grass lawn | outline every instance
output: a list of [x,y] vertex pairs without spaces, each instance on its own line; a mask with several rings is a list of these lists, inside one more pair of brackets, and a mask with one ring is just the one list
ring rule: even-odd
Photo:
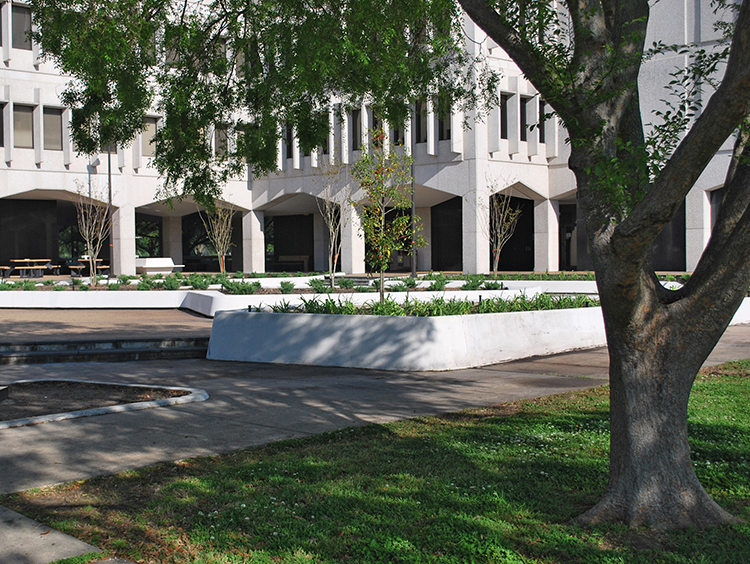
[[[691,530],[662,534],[611,525],[585,529],[566,522],[597,501],[606,486],[608,462],[608,399],[606,387],[448,415],[351,429],[214,457],[164,464],[136,471],[0,497],[0,503],[125,558],[139,562],[208,564],[289,562],[416,563],[632,563],[691,563],[750,562],[750,526],[745,524],[709,530]],[[721,505],[744,519],[750,519],[750,361],[730,363],[698,378],[689,408],[693,458],[702,483]]]

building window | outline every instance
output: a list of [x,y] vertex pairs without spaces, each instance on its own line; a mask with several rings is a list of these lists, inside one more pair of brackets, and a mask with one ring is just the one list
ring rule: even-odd
[[546,106],[543,100],[539,100],[539,112],[538,129],[539,133],[538,135],[539,143],[544,144],[546,139],[545,134],[545,122]]
[[522,97],[520,103],[520,141],[527,141],[528,133],[527,106],[527,103],[531,100],[528,98]]
[[403,128],[394,128],[392,131],[391,140],[393,145],[404,145],[405,141],[404,130]]
[[285,140],[286,148],[286,158],[288,159],[293,158],[293,128],[291,124],[286,124],[286,136]]
[[439,141],[451,140],[451,116],[449,112],[447,115],[444,115],[438,119],[438,136]]
[[508,139],[508,104],[510,96],[505,94],[501,94],[500,105],[500,133],[501,139]]
[[328,134],[324,140],[322,147],[322,154],[325,155],[329,155],[330,150],[329,143],[329,137]]
[[142,133],[142,156],[147,157],[154,157],[156,152],[155,139],[157,131],[157,118],[144,118],[144,129]]
[[14,104],[13,108],[14,130],[14,147],[19,148],[34,148],[33,125],[33,107],[29,106],[20,106]]
[[227,155],[228,151],[228,132],[226,127],[221,126],[216,128],[214,134],[214,147],[215,155],[222,157]]
[[44,150],[56,150],[61,151],[63,147],[62,109],[52,108],[44,108],[43,113],[44,137]]
[[29,35],[31,31],[31,12],[30,8],[14,5],[12,8],[12,47],[17,49],[32,50],[31,40]]
[[416,129],[416,143],[423,143],[427,142],[427,111],[426,104],[419,100],[415,105]]
[[360,150],[361,147],[362,131],[361,110],[356,109],[352,111],[351,115],[352,135],[352,151]]
[[5,145],[4,133],[5,133],[4,123],[5,109],[5,104],[0,104],[0,147],[4,147]]

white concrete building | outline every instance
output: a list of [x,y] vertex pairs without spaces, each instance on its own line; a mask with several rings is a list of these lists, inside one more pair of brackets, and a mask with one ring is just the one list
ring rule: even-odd
[[[501,255],[501,270],[557,271],[590,268],[584,236],[577,220],[574,178],[568,169],[564,130],[552,119],[538,123],[545,110],[537,93],[508,57],[468,20],[469,49],[487,52],[489,63],[504,73],[500,84],[501,106],[479,121],[474,115],[437,116],[429,104],[420,105],[402,137],[414,157],[415,204],[429,245],[417,251],[418,270],[450,270],[478,273],[490,270],[488,207],[492,186],[511,194],[523,210],[516,233]],[[0,169],[0,266],[15,258],[48,258],[62,263],[76,256],[74,200],[78,191],[107,199],[107,154],[91,159],[76,155],[68,133],[69,113],[58,97],[67,81],[50,63],[40,61],[37,47],[26,39],[31,23],[29,8],[6,1],[0,5],[3,65],[0,69],[0,107],[3,159]],[[315,200],[321,193],[320,166],[329,157],[324,150],[304,156],[293,137],[279,143],[278,172],[260,179],[248,174],[229,183],[222,198],[237,208],[231,270],[325,270],[327,266],[327,232]],[[203,227],[196,220],[197,205],[189,201],[178,202],[171,208],[157,201],[158,176],[149,163],[154,150],[150,140],[159,125],[160,115],[146,115],[146,128],[130,147],[117,147],[111,158],[114,216],[112,248],[102,253],[116,274],[134,274],[136,255],[168,256],[188,270],[213,268],[199,253],[201,243],[190,237]],[[716,209],[728,157],[729,146],[713,162],[687,200],[684,210],[664,233],[653,251],[656,269],[681,270],[694,268],[710,234],[712,212]],[[668,43],[698,42],[710,46],[717,37],[712,29],[713,15],[699,1],[684,3],[669,0],[653,5],[649,42],[658,38]],[[328,146],[344,162],[355,163],[374,118],[367,105],[338,119],[332,115]],[[365,246],[358,230],[358,218],[346,203],[342,212],[351,219],[342,231],[341,267],[344,272],[365,272]],[[672,66],[685,62],[676,55],[647,63],[642,74],[644,116],[663,96],[662,87]],[[410,269],[410,257],[393,257],[393,268]],[[465,117],[471,128],[462,127]]]

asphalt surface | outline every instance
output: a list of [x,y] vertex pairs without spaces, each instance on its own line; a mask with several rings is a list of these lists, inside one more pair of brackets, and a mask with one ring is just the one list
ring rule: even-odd
[[[0,366],[0,385],[22,379],[54,378],[197,387],[208,391],[209,399],[203,402],[69,420],[26,427],[0,430],[0,494],[128,470],[157,463],[230,451],[245,447],[347,427],[443,413],[607,384],[607,349],[601,348],[499,364],[487,367],[446,372],[402,372],[192,360]],[[0,340],[87,340],[94,338],[174,337],[177,330],[196,336],[209,336],[211,320],[182,311],[151,311],[103,310],[98,312],[65,310],[0,310]],[[0,564],[45,564],[53,552],[58,560],[93,549],[48,533],[39,524],[0,513]],[[733,359],[750,358],[750,326],[730,327],[706,364],[716,364]],[[8,328],[9,323],[23,328],[22,332]]]

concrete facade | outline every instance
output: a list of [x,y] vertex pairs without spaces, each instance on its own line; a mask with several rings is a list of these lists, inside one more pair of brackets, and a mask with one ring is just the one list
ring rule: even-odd
[[[405,149],[414,155],[414,199],[428,245],[416,251],[419,270],[461,270],[470,274],[490,271],[489,203],[492,192],[510,194],[523,213],[516,233],[501,256],[501,270],[557,271],[590,269],[583,230],[563,218],[562,209],[575,214],[575,181],[567,166],[566,134],[554,118],[538,122],[545,109],[539,95],[509,58],[468,19],[465,25],[468,50],[487,55],[488,64],[503,73],[498,90],[503,104],[485,116],[459,113],[440,119],[429,103],[421,117],[415,115],[404,131]],[[157,195],[161,182],[151,163],[148,128],[129,146],[116,148],[109,162],[106,154],[91,158],[77,155],[69,136],[70,111],[62,106],[59,95],[67,81],[51,64],[40,60],[37,45],[17,46],[11,42],[14,11],[26,9],[23,4],[2,3],[2,66],[0,70],[0,96],[4,160],[0,165],[0,237],[7,242],[14,213],[7,205],[10,200],[53,203],[56,207],[42,223],[59,239],[70,222],[70,207],[79,192],[106,202],[109,169],[112,177],[113,233],[111,249],[102,253],[115,274],[135,274],[135,259],[146,235],[144,224],[158,229],[158,256],[170,256],[176,264],[188,264],[187,270],[205,267],[190,256],[196,247],[185,241],[186,219],[199,209],[190,199],[166,206]],[[258,179],[248,172],[228,183],[221,199],[237,209],[232,269],[245,271],[327,269],[327,233],[315,200],[323,195],[322,166],[332,157],[321,150],[305,156],[295,139],[279,142],[277,173]],[[663,270],[693,270],[710,236],[711,218],[720,199],[711,193],[722,186],[731,147],[728,143],[702,176],[687,200],[683,213],[670,228],[670,241],[655,249],[654,265]],[[653,5],[648,43],[655,39],[677,43],[695,42],[710,47],[718,37],[712,28],[713,14],[699,1],[681,3],[671,0]],[[365,103],[358,111],[337,118],[331,113],[330,152],[343,163],[353,163],[368,144],[367,128],[375,122],[371,111]],[[342,190],[339,195],[345,220],[341,232],[342,248],[339,262],[342,272],[365,272],[365,245],[359,229],[359,219]],[[661,57],[644,65],[641,78],[644,121],[664,96],[662,86],[672,69],[686,60],[678,55]],[[76,253],[68,248],[28,247],[18,243],[1,260],[39,253],[61,261]],[[410,270],[412,257],[393,257],[393,270]],[[151,127],[159,127],[160,115],[146,115]]]

